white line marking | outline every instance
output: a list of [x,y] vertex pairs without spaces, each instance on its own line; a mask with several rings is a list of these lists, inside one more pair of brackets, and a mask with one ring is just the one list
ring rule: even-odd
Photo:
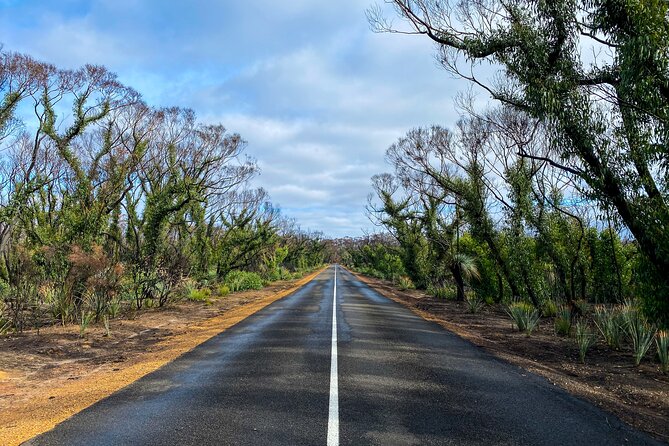
[[339,446],[339,421],[338,398],[338,380],[337,357],[337,330],[336,307],[337,285],[337,265],[335,265],[334,283],[333,306],[332,332],[331,355],[330,393],[329,404],[329,412],[327,438],[327,446]]

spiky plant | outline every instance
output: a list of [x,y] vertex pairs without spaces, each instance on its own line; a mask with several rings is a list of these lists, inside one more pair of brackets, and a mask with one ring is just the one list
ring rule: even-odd
[[473,293],[467,295],[465,300],[469,312],[474,314],[478,313],[485,303],[484,301],[475,294]]
[[524,332],[529,336],[539,322],[540,314],[532,305],[526,302],[516,302],[509,305],[507,309],[507,313],[511,318],[518,330]]
[[579,350],[579,356],[581,363],[585,363],[585,357],[587,352],[596,342],[596,338],[594,334],[590,331],[586,323],[579,320],[575,325],[575,339],[577,346]]
[[626,332],[632,344],[635,366],[638,366],[648,351],[653,341],[655,333],[655,329],[645,318],[637,308],[629,306],[622,312]]
[[623,331],[623,325],[620,311],[614,307],[610,309],[603,305],[597,305],[595,307],[593,316],[595,324],[608,346],[617,350],[620,348]]
[[657,349],[657,355],[660,362],[660,368],[664,374],[668,373],[669,369],[669,331],[665,330],[662,330],[657,333],[655,340],[656,345]]
[[554,321],[555,332],[559,335],[568,336],[570,333],[572,325],[571,314],[569,307],[563,305],[559,307]]
[[475,279],[479,279],[480,275],[477,264],[475,258],[464,253],[458,253],[453,255],[453,264],[459,266],[461,273],[464,278],[468,280]]

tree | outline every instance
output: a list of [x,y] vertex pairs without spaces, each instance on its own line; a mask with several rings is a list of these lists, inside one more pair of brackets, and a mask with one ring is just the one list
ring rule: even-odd
[[[565,1],[537,2],[522,0],[503,2],[480,0],[454,3],[429,0],[390,0],[396,11],[409,24],[409,30],[394,28],[383,16],[379,7],[369,11],[370,20],[377,31],[404,32],[425,35],[437,44],[440,61],[445,68],[484,88],[492,97],[541,121],[546,127],[553,149],[546,159],[554,168],[561,169],[588,184],[592,197],[605,206],[611,206],[635,238],[653,271],[652,288],[657,298],[652,309],[669,318],[669,216],[668,196],[669,160],[669,3],[661,1],[640,2],[582,1]],[[487,81],[477,69],[486,63],[502,70],[501,82]],[[586,56],[592,51],[601,55],[593,60]]]

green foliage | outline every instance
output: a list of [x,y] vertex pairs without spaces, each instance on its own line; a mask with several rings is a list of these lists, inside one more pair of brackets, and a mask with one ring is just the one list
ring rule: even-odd
[[257,290],[263,288],[263,282],[261,277],[256,273],[244,271],[232,271],[225,276],[225,283],[229,288],[231,292],[234,292],[248,290]]
[[448,300],[456,300],[457,296],[457,293],[454,287],[434,287],[429,289],[428,288],[428,293],[432,294],[435,298],[439,299]]
[[655,329],[645,318],[638,307],[630,303],[626,303],[621,313],[625,329],[632,346],[635,367],[639,365],[652,344],[655,333]]
[[397,253],[397,248],[390,247],[383,244],[373,244],[364,246],[359,250],[351,253],[354,259],[353,261],[357,268],[364,274],[383,279],[397,281],[401,277],[407,275],[401,258]]
[[514,323],[515,327],[520,331],[524,332],[529,336],[539,323],[540,317],[540,313],[530,304],[526,302],[515,302],[507,306],[507,313]]
[[579,351],[579,356],[581,363],[585,363],[585,357],[587,352],[590,348],[596,344],[596,339],[595,335],[591,332],[586,323],[582,321],[578,321],[575,325],[575,333],[574,338]]
[[[478,2],[460,2],[458,14],[468,18],[465,25],[453,21],[448,7],[430,0],[392,1],[397,12],[415,30],[436,42],[443,66],[456,76],[467,72],[467,79],[483,79],[476,72],[492,63],[500,72],[484,88],[505,107],[499,114],[522,115],[526,120],[506,120],[506,126],[493,121],[492,142],[486,141],[483,132],[467,133],[457,147],[445,138],[418,138],[415,131],[405,140],[414,145],[397,157],[406,182],[427,177],[441,187],[476,204],[460,185],[467,179],[479,194],[478,205],[466,210],[474,237],[486,240],[513,293],[536,304],[542,293],[557,291],[570,301],[589,297],[596,303],[619,303],[633,292],[642,299],[644,314],[663,324],[669,323],[669,198],[667,178],[669,173],[669,122],[667,5],[664,1],[610,3],[601,1],[518,2],[507,8],[482,7]],[[636,271],[644,280],[632,279],[627,250],[609,229],[594,235],[579,212],[549,198],[555,185],[545,178],[554,175],[568,179],[555,188],[585,190],[585,198],[605,212],[600,218],[613,228],[619,223],[632,235],[644,267]],[[499,236],[490,232],[486,208],[488,193],[504,200],[506,248],[494,249]],[[552,207],[565,213],[564,221],[577,220],[581,234],[577,238],[561,236],[563,226],[550,215]],[[547,289],[538,268],[531,268],[538,255],[550,258],[556,276]],[[480,158],[489,156],[491,146],[504,168],[486,179]],[[378,10],[370,11],[369,17],[376,30],[393,31],[391,21]],[[602,45],[610,52],[605,62],[590,63],[580,55],[600,50]],[[540,243],[532,245],[525,228],[536,230]],[[507,148],[517,146],[520,139],[524,142],[517,158]],[[497,179],[505,181],[505,191],[496,190]],[[548,173],[534,161],[545,160]],[[593,94],[593,90],[607,89],[607,95]],[[503,131],[508,131],[508,140],[498,141]],[[489,123],[488,115],[479,121]]]
[[188,295],[188,300],[198,302],[203,302],[208,300],[211,296],[211,290],[207,288],[203,288],[199,289],[191,289]]
[[467,306],[469,312],[473,314],[478,313],[483,307],[485,303],[483,300],[474,293],[468,293],[465,299]]
[[218,289],[218,295],[223,297],[228,295],[230,292],[230,288],[226,285],[220,285]]
[[558,311],[558,307],[557,303],[553,300],[549,299],[542,301],[541,310],[541,312],[543,317],[553,317],[557,315]]
[[415,289],[415,285],[411,279],[407,276],[399,276],[398,280],[397,278],[397,283],[398,287],[402,290],[406,290]]
[[[1,51],[4,93],[0,96],[0,139],[4,144],[0,159],[5,175],[0,221],[4,229],[0,257],[0,329],[19,331],[55,323],[79,323],[83,330],[92,321],[106,323],[126,309],[162,307],[176,297],[200,299],[211,282],[219,282],[232,270],[253,272],[234,286],[254,289],[262,284],[257,275],[270,280],[286,278],[324,263],[329,252],[321,234],[304,231],[280,214],[263,189],[248,189],[250,179],[258,172],[255,162],[241,155],[246,144],[239,135],[229,133],[222,125],[199,123],[192,110],[173,107],[154,109],[145,104],[137,92],[121,84],[114,74],[99,66],[88,65],[76,70],[62,70],[20,55]],[[17,116],[14,111],[27,105],[35,110],[32,115]],[[30,156],[25,156],[25,142],[31,139]],[[58,116],[62,109],[69,112],[69,117]],[[20,136],[7,133],[20,129]],[[21,104],[29,97],[32,104]]]
[[560,306],[555,317],[554,322],[554,326],[556,334],[563,336],[567,336],[571,333],[572,321],[571,312],[568,306]]
[[88,327],[95,317],[95,313],[82,311],[79,324],[79,335],[82,339],[85,335],[85,332]]
[[624,323],[619,309],[615,308],[609,308],[603,305],[596,305],[593,316],[596,327],[609,347],[616,350],[620,349],[624,326]]
[[658,360],[659,360],[662,373],[667,374],[669,371],[669,331],[665,330],[660,330],[657,334],[655,340]]

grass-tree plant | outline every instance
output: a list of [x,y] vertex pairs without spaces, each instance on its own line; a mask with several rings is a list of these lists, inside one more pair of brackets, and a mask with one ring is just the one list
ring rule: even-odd
[[631,342],[635,366],[639,366],[652,344],[655,333],[655,329],[642,314],[640,309],[630,302],[626,302],[621,312],[624,323],[625,330],[630,341]]
[[540,312],[532,305],[526,302],[521,301],[512,303],[507,308],[507,313],[512,320],[516,328],[520,331],[524,332],[529,336],[539,323],[540,317]]
[[620,349],[624,326],[620,311],[616,308],[608,308],[603,305],[596,305],[594,311],[593,316],[596,327],[609,347],[616,350]]
[[591,331],[588,327],[587,323],[583,321],[577,321],[575,325],[575,341],[579,352],[579,356],[581,363],[585,363],[585,358],[586,354],[590,348],[596,344],[596,336]]
[[465,303],[466,301],[467,308],[470,313],[474,314],[478,313],[482,309],[485,304],[484,300],[474,293],[468,293],[465,298]]
[[572,325],[572,321],[571,312],[568,306],[564,305],[559,307],[556,315],[554,321],[554,326],[556,334],[563,336],[568,336],[570,333]]

